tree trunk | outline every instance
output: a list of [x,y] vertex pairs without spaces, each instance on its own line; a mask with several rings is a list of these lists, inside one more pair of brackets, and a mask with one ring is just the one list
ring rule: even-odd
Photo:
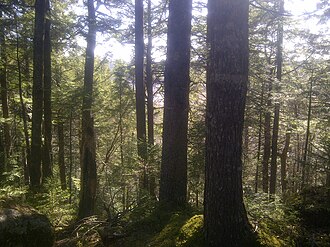
[[163,136],[162,156],[160,180],[160,202],[165,206],[171,208],[183,207],[186,203],[187,197],[187,139],[190,77],[189,77],[191,34],[192,0],[171,0],[169,3],[169,12],[167,42],[167,59],[165,67],[164,89],[165,89],[164,99]]
[[[269,165],[271,142],[271,115],[269,109],[271,105],[270,93],[271,89],[269,89],[268,94],[267,107],[264,119],[264,148],[263,152],[262,169],[262,183],[263,191],[264,193],[268,193],[269,183]],[[271,82],[268,83],[271,84]]]
[[313,80],[313,78],[310,78],[309,98],[308,108],[307,125],[305,142],[304,149],[302,164],[302,178],[301,189],[304,189],[306,185],[306,172],[307,158],[309,142],[310,134],[310,127],[311,117],[312,99]]
[[270,195],[274,195],[276,191],[277,170],[277,162],[278,150],[277,145],[278,141],[279,123],[279,114],[280,106],[277,102],[275,105],[275,108],[274,121],[273,128],[272,143],[271,166],[270,181],[270,185],[269,189]]
[[26,161],[24,165],[24,178],[25,184],[29,185],[29,169],[31,162],[31,158],[30,141],[29,137],[28,128],[27,118],[26,107],[23,98],[22,82],[22,78],[21,61],[19,55],[19,40],[18,27],[18,23],[16,23],[16,34],[17,32],[16,41],[16,58],[17,62],[18,78],[18,85],[20,102],[21,108],[21,112],[23,124],[24,137],[25,143],[25,151]]
[[287,166],[286,161],[287,163],[287,157],[290,143],[291,133],[289,132],[286,133],[285,143],[281,156],[280,155],[281,161],[281,177],[282,193],[285,194],[287,190]]
[[259,183],[259,165],[261,152],[262,132],[262,111],[264,99],[264,82],[262,85],[261,99],[259,113],[259,120],[258,137],[258,143],[257,160],[256,164],[255,181],[255,193],[258,193]]
[[[6,120],[3,124],[4,139],[4,151],[3,155],[4,161],[4,168],[6,169],[8,165],[8,159],[10,155],[11,142],[10,129],[10,125],[8,121],[9,117],[8,97],[7,74],[7,60],[5,38],[5,31],[4,22],[3,20],[0,27],[0,56],[1,60],[0,65],[0,75],[1,95],[2,116]],[[2,21],[2,12],[2,11],[0,11],[0,17]]]
[[250,228],[245,207],[243,202],[242,179],[242,139],[244,120],[244,114],[248,77],[248,0],[209,0],[208,9],[208,40],[210,49],[207,76],[206,138],[206,164],[204,216],[204,226],[206,234],[206,246],[211,247],[224,246],[228,247],[245,246],[253,246],[254,236]]
[[94,129],[94,122],[91,111],[93,99],[93,85],[94,63],[94,51],[96,43],[96,23],[94,1],[92,0],[88,0],[87,4],[88,8],[88,25],[87,44],[85,62],[84,87],[82,117],[82,128],[81,151],[80,161],[81,163],[81,183],[79,207],[78,214],[78,218],[82,219],[83,218],[94,214],[96,195],[97,178],[96,163],[96,145]]
[[50,4],[49,0],[46,0],[46,9],[47,15],[45,19],[45,25],[44,48],[44,96],[43,100],[44,106],[44,132],[43,155],[43,164],[42,162],[43,179],[46,179],[52,176],[52,148],[51,144],[52,140],[52,121],[51,98],[51,51],[50,28],[51,24],[50,17]]
[[[153,91],[153,86],[152,63],[152,40],[151,5],[151,0],[148,0],[148,24],[147,28],[148,40],[146,60],[146,74],[147,96],[147,105],[148,127],[148,144],[151,149],[154,145],[154,114]],[[151,171],[149,175],[149,193],[151,197],[156,198],[156,178],[154,172],[155,168],[151,168]],[[154,165],[156,164],[151,164]]]
[[136,94],[136,110],[137,132],[137,136],[138,156],[141,158],[143,166],[141,178],[140,183],[141,188],[146,190],[148,187],[148,180],[146,163],[147,155],[146,132],[146,125],[145,102],[144,74],[144,54],[143,21],[143,0],[135,0],[135,72]]
[[30,179],[31,186],[36,187],[40,186],[41,182],[41,166],[42,148],[41,150],[42,142],[41,127],[43,111],[43,56],[44,52],[43,43],[44,30],[45,10],[45,0],[36,0],[35,5],[35,26],[34,31],[33,54],[33,78],[32,101],[32,129],[31,152]]
[[58,145],[59,149],[58,154],[58,158],[59,170],[60,174],[61,188],[62,190],[66,190],[66,185],[65,158],[65,151],[64,130],[64,124],[61,122],[60,122],[57,127],[58,131]]

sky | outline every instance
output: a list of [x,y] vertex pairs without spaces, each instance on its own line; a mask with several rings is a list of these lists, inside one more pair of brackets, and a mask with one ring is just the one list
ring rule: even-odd
[[[317,0],[285,0],[285,10],[288,11],[292,14],[292,18],[302,20],[302,27],[310,29],[313,32],[318,32],[319,27],[317,25],[317,20],[310,20],[307,22],[303,20],[304,14],[314,12],[317,8]],[[131,60],[134,50],[134,45],[123,45],[114,39],[112,39],[108,42],[104,42],[101,35],[98,35],[98,42],[95,50],[95,54],[99,56],[103,56],[107,53],[112,55],[109,57],[113,60],[121,59],[127,62]]]

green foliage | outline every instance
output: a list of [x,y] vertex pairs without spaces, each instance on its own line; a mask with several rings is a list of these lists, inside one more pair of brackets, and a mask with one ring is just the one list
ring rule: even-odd
[[300,232],[299,223],[299,219],[295,210],[287,206],[283,203],[277,198],[273,200],[269,200],[268,195],[264,194],[257,194],[248,196],[246,199],[248,207],[247,208],[250,218],[251,223],[253,224],[255,228],[258,233],[260,243],[264,246],[282,246],[284,247],[295,246],[295,242]]
[[38,193],[34,193],[32,192],[28,194],[27,202],[41,213],[46,215],[57,230],[59,230],[66,226],[75,218],[76,214],[77,202],[77,198],[75,198],[74,203],[70,204],[69,199],[70,195],[68,190],[62,190],[59,179],[55,178],[49,178],[44,185],[43,191]]

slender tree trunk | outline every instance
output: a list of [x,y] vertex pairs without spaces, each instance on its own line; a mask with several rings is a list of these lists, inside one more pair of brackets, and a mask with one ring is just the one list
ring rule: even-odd
[[26,107],[23,99],[22,80],[22,75],[21,62],[19,54],[19,44],[18,27],[18,23],[16,23],[16,34],[17,32],[16,41],[16,58],[17,62],[18,78],[18,85],[21,110],[23,125],[24,136],[25,144],[25,149],[26,161],[24,165],[24,176],[25,184],[29,184],[29,169],[31,162],[31,157],[30,142],[28,130]]
[[255,181],[255,193],[258,193],[259,183],[259,165],[261,152],[262,132],[262,111],[264,99],[264,82],[262,85],[261,100],[260,105],[259,120],[258,137],[258,143],[257,160],[256,164]]
[[2,116],[6,120],[3,124],[4,140],[4,165],[5,169],[8,168],[8,159],[10,155],[11,142],[10,129],[10,125],[8,121],[9,117],[8,97],[7,74],[7,57],[6,53],[5,34],[5,30],[4,23],[2,15],[2,11],[0,11],[0,17],[1,21],[0,28],[0,56],[1,60],[0,65],[0,75],[1,95]]
[[69,199],[70,205],[72,202],[72,180],[73,162],[73,152],[72,137],[73,133],[72,132],[72,123],[73,119],[72,110],[70,112],[69,132],[69,179],[69,192],[70,194]]
[[45,9],[45,0],[36,0],[35,5],[35,26],[34,31],[33,54],[33,79],[32,102],[32,130],[31,153],[30,178],[30,182],[32,187],[36,187],[40,186],[41,182],[41,176],[42,138],[42,131],[41,127],[43,111],[43,62],[44,50],[43,45],[44,31]]
[[63,122],[59,122],[57,127],[58,133],[58,145],[59,149],[58,154],[58,158],[59,170],[60,174],[61,188],[62,190],[66,190],[66,177],[65,158],[65,151],[64,130],[64,126]]
[[[269,108],[270,108],[271,104],[270,94],[271,92],[271,86],[269,86],[268,97],[267,103],[267,107],[264,118],[264,148],[263,152],[262,169],[262,183],[263,191],[264,193],[268,193],[269,183],[269,165],[271,142],[271,116]],[[271,84],[271,82],[268,83]]]
[[82,218],[93,215],[94,213],[96,197],[97,175],[96,166],[96,143],[94,129],[94,122],[91,111],[93,99],[93,86],[94,64],[94,51],[96,43],[96,24],[94,0],[88,0],[87,4],[88,8],[88,26],[87,43],[85,63],[84,86],[83,104],[82,113],[82,128],[81,151],[81,181],[80,198],[78,214],[78,218]]
[[[152,22],[151,15],[151,0],[148,0],[148,17],[147,19],[148,23],[147,30],[148,40],[146,60],[146,74],[147,96],[147,105],[148,127],[148,144],[151,149],[154,145],[154,114],[153,91],[153,86],[152,63],[152,25],[151,20]],[[154,172],[155,168],[151,168],[149,179],[149,194],[154,198],[156,198],[156,178]]]
[[208,40],[210,49],[207,76],[206,136],[206,163],[204,211],[204,225],[206,236],[206,246],[211,247],[225,246],[230,247],[253,246],[254,236],[251,230],[243,200],[242,179],[242,137],[243,131],[245,102],[247,89],[248,75],[248,0],[209,0],[208,7]]
[[306,173],[307,157],[309,144],[310,132],[311,113],[312,103],[312,98],[313,82],[313,78],[310,78],[309,98],[308,107],[307,126],[306,133],[304,150],[302,164],[302,178],[301,189],[304,189],[306,185],[307,181],[306,180]]
[[277,102],[275,105],[275,108],[274,120],[273,129],[272,142],[272,146],[271,151],[272,149],[271,164],[270,182],[270,186],[269,189],[270,195],[275,195],[276,190],[277,170],[277,162],[278,150],[277,145],[278,141],[279,123],[279,114],[280,106]]
[[287,190],[287,157],[290,143],[291,133],[288,131],[287,130],[285,141],[285,143],[281,156],[280,155],[281,161],[281,177],[282,193],[285,194]]
[[159,194],[161,203],[165,206],[171,208],[183,207],[186,203],[187,199],[187,137],[188,121],[189,99],[189,91],[190,79],[189,75],[190,59],[190,47],[191,43],[190,38],[191,34],[192,0],[170,0],[169,5],[168,33],[167,36],[167,59],[165,67],[165,77],[164,82],[165,92],[163,126],[163,137],[162,156]]
[[145,102],[144,74],[144,54],[143,21],[143,0],[135,0],[135,72],[136,94],[136,110],[137,130],[138,154],[142,161],[143,165],[142,174],[140,184],[141,188],[146,190],[148,187],[148,179],[146,163],[147,155],[146,132],[146,125]]
[[44,106],[44,132],[43,155],[43,164],[42,162],[43,179],[46,179],[52,176],[52,148],[51,144],[52,140],[52,120],[51,97],[51,49],[50,28],[51,24],[50,15],[50,4],[49,0],[46,0],[46,12],[45,25],[44,48],[44,96],[43,100]]

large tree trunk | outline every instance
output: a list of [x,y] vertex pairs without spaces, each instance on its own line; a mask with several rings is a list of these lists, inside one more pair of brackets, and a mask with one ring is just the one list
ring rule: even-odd
[[270,185],[269,189],[270,195],[274,195],[276,191],[277,170],[277,162],[278,150],[277,145],[278,141],[279,123],[279,113],[280,107],[278,103],[276,103],[275,106],[274,120],[273,129],[272,141],[272,145],[271,152],[272,150],[271,163],[270,183]]
[[146,131],[146,125],[145,102],[145,98],[144,75],[144,55],[143,22],[143,0],[135,0],[135,72],[136,94],[136,110],[137,132],[137,138],[138,154],[142,161],[143,167],[141,176],[140,185],[142,189],[147,189],[148,185],[148,180],[146,162],[147,154]]
[[88,0],[87,4],[88,8],[88,25],[87,44],[85,62],[84,89],[82,115],[82,128],[81,151],[81,181],[80,198],[78,214],[78,218],[83,218],[94,214],[96,195],[97,178],[96,163],[96,145],[94,129],[94,122],[91,111],[93,99],[93,86],[94,64],[94,51],[96,43],[96,23],[94,1],[92,0]]
[[44,132],[43,155],[43,164],[42,162],[43,179],[46,179],[52,176],[52,148],[51,144],[52,138],[52,121],[51,98],[51,49],[50,28],[51,24],[50,17],[50,4],[49,0],[46,0],[46,7],[47,15],[45,19],[45,26],[44,49],[44,100],[43,98],[44,106]]
[[161,166],[160,189],[160,202],[164,205],[171,208],[181,207],[186,204],[187,190],[187,139],[190,77],[189,77],[191,33],[192,4],[192,0],[171,0],[169,4],[168,35],[167,33],[167,59],[165,67],[165,75],[164,84],[165,90],[163,134],[162,159]]
[[7,74],[7,57],[6,53],[5,34],[5,26],[2,15],[2,11],[0,11],[0,17],[1,21],[0,26],[0,56],[1,60],[0,65],[0,74],[1,96],[2,117],[6,120],[3,124],[4,139],[4,151],[3,156],[4,162],[3,164],[5,169],[7,168],[9,155],[10,155],[11,142],[10,129],[10,125],[8,121],[9,117],[8,97]]
[[36,0],[35,5],[35,26],[34,31],[33,54],[33,79],[32,102],[32,129],[31,152],[30,179],[31,186],[36,187],[40,186],[41,180],[41,172],[42,142],[41,127],[43,111],[43,58],[44,52],[43,43],[44,31],[45,9],[45,0]]
[[244,114],[248,77],[248,0],[209,0],[208,9],[208,41],[210,45],[209,61],[207,73],[207,98],[206,121],[206,167],[205,196],[204,213],[206,237],[206,243],[208,247],[217,247],[221,246],[232,247],[251,246],[254,239],[248,220],[246,210],[243,202],[242,179],[242,136],[244,121]]

